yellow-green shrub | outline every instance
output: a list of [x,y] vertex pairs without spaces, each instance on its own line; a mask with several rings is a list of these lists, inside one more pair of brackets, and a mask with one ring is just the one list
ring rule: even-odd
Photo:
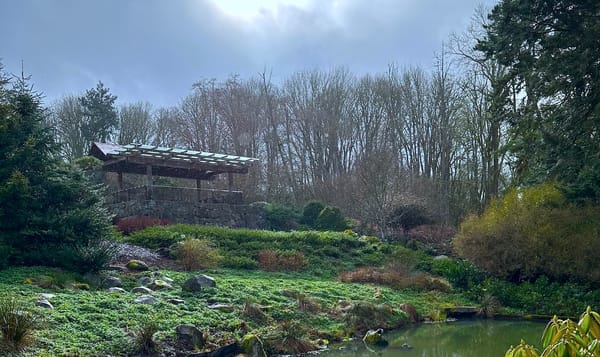
[[561,192],[552,184],[543,184],[529,189],[514,189],[507,193],[502,200],[494,200],[481,216],[470,216],[462,223],[460,231],[454,240],[454,247],[458,253],[489,273],[515,281],[532,279],[544,275],[554,280],[568,280],[593,281],[600,278],[600,267],[596,262],[596,255],[600,248],[600,207],[596,206],[577,207],[566,202]]
[[175,252],[178,262],[182,265],[185,270],[190,270],[205,269],[217,267],[222,259],[222,257],[219,253],[218,249],[214,248],[209,240],[203,239],[187,239],[186,241],[180,242]]

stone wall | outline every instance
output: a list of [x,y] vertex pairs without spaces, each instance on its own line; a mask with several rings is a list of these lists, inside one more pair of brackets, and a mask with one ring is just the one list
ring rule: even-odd
[[109,204],[108,207],[111,212],[116,215],[115,219],[133,216],[143,216],[156,217],[168,220],[173,223],[181,223],[225,226],[235,228],[241,228],[262,229],[266,228],[264,204],[256,203],[247,205],[243,204],[209,203],[168,201],[148,200],[133,200],[131,201]]

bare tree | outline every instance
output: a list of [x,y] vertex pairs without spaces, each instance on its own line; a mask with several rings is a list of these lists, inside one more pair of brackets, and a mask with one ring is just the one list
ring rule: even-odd
[[147,144],[151,142],[155,126],[151,113],[151,107],[150,103],[138,102],[136,103],[122,105],[119,110],[119,114],[120,128],[118,136],[118,143],[123,144],[138,143]]

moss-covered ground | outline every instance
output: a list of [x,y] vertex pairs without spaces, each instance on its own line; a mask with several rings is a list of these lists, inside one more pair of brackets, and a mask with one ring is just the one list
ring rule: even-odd
[[[233,341],[250,332],[263,337],[302,334],[313,340],[319,338],[340,339],[353,332],[347,321],[339,314],[341,301],[352,303],[367,302],[386,305],[398,312],[398,304],[411,302],[423,316],[445,305],[468,303],[458,295],[433,291],[421,292],[394,289],[366,284],[343,283],[334,278],[317,277],[308,273],[290,273],[219,269],[201,272],[214,277],[217,283],[217,288],[206,288],[199,293],[182,292],[181,285],[189,277],[198,272],[159,271],[160,275],[174,279],[173,289],[153,292],[160,302],[154,305],[146,305],[133,302],[137,295],[129,292],[136,284],[139,277],[148,273],[124,273],[120,275],[127,293],[113,293],[103,290],[81,290],[69,288],[69,283],[81,278],[48,268],[31,267],[27,268],[11,268],[0,271],[0,292],[19,298],[32,306],[39,298],[38,293],[56,294],[50,300],[55,309],[32,308],[42,318],[34,346],[24,355],[38,356],[82,355],[86,356],[109,355],[125,355],[131,351],[133,333],[149,319],[157,321],[159,329],[156,339],[166,341],[173,337],[178,324],[192,324],[202,330],[214,346]],[[225,311],[209,309],[208,306],[215,303],[228,304],[232,309]],[[251,314],[243,308],[252,305],[265,314]],[[184,299],[185,303],[177,306],[166,301],[170,298]]]

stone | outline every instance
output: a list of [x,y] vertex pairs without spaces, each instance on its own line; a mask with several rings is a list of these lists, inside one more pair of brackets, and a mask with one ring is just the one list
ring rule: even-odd
[[383,339],[383,329],[379,329],[375,330],[368,330],[365,334],[363,338],[363,342],[368,345],[371,345],[383,347],[388,345],[387,341]]
[[435,260],[442,260],[449,259],[449,257],[445,255],[438,255],[433,258]]
[[200,275],[194,276],[185,281],[182,287],[183,290],[193,292],[199,292],[204,287],[216,287],[216,283],[214,278],[207,276],[202,274]]
[[185,324],[181,324],[176,327],[176,334],[178,342],[184,345],[189,350],[201,349],[205,346],[205,341],[203,333],[199,329],[192,325]]
[[181,299],[173,298],[171,298],[166,301],[174,305],[178,305],[186,303],[185,302],[185,300]]
[[140,287],[135,287],[132,289],[132,293],[139,293],[146,294],[150,294],[153,292],[152,290],[148,288],[143,286],[138,286]]
[[243,353],[251,357],[268,357],[264,350],[264,346],[262,342],[259,337],[253,334],[248,334],[242,338],[241,345],[241,349]]
[[84,282],[88,284],[93,286],[98,287],[102,285],[102,278],[99,274],[91,273],[87,273],[83,275],[83,278]]
[[107,289],[109,290],[108,291],[112,293],[126,293],[126,290],[122,289],[124,288],[118,287],[111,287]]
[[171,289],[173,288],[172,285],[171,285],[163,280],[159,279],[157,279],[148,285],[148,289],[149,288],[153,290],[160,290]]
[[155,304],[159,303],[159,300],[156,298],[150,295],[142,295],[133,300],[137,303],[146,304]]
[[35,305],[42,308],[50,309],[54,309],[53,305],[47,300],[45,299],[41,299],[36,302]]
[[107,288],[118,287],[122,287],[122,282],[120,278],[110,276],[112,277],[107,277],[103,282],[103,286]]
[[166,277],[163,277],[160,279],[168,283],[169,284],[173,284],[174,280],[170,278]]
[[412,346],[407,343],[403,343],[400,347],[400,349],[404,350],[408,350],[413,349],[413,346]]
[[39,293],[38,296],[42,299],[48,300],[56,296],[55,294],[47,293]]
[[138,281],[141,286],[146,286],[152,282],[152,278],[147,276],[143,276],[139,278]]
[[149,269],[148,265],[144,262],[140,260],[135,259],[131,259],[126,265],[127,268],[134,271],[145,271],[149,270]]
[[219,311],[228,313],[233,311],[233,307],[229,305],[220,303],[215,303],[206,307],[210,308],[208,309],[215,310],[219,310]]

